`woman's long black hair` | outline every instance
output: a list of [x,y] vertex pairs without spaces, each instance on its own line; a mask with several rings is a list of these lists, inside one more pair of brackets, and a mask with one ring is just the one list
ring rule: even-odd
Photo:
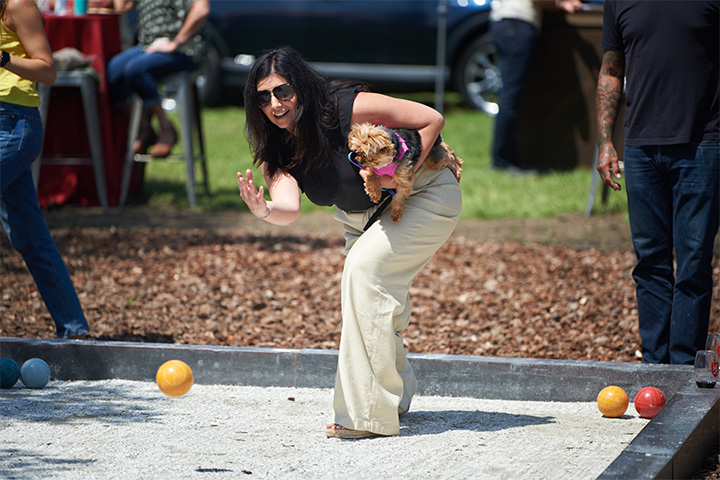
[[[327,162],[330,157],[329,131],[337,126],[337,91],[343,86],[354,86],[360,90],[366,90],[364,85],[347,82],[335,82],[328,84],[326,78],[305,61],[299,53],[290,47],[284,46],[265,52],[254,64],[250,72],[245,86],[244,97],[246,112],[246,120],[245,133],[254,156],[254,165],[266,164],[268,173],[271,177],[279,170],[286,171],[301,164],[304,171],[308,171]],[[290,131],[279,128],[270,122],[260,107],[256,96],[258,82],[272,74],[282,76],[294,87],[297,101],[297,107]]]

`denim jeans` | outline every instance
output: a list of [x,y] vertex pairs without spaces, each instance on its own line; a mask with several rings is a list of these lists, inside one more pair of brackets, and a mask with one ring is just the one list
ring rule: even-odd
[[140,46],[134,46],[114,56],[108,63],[106,72],[110,97],[115,104],[123,104],[129,99],[132,93],[137,93],[142,99],[146,109],[156,104],[161,100],[158,91],[158,79],[182,71],[194,70],[196,66],[191,57],[182,53],[166,53],[158,52],[146,54]]
[[499,97],[499,110],[495,120],[494,139],[492,150],[493,166],[497,168],[524,167],[518,148],[518,119],[520,103],[525,90],[531,66],[535,55],[538,32],[533,25],[524,21],[512,19],[505,19],[491,24],[491,34],[498,49],[500,70],[502,77],[502,87]]
[[[637,261],[632,273],[635,280],[643,358],[646,363],[692,364],[697,350],[704,348],[708,328],[713,284],[712,271],[713,243],[718,230],[720,212],[719,175],[720,147],[716,141],[697,144],[661,146],[626,146],[624,153],[630,227]],[[673,260],[674,248],[676,269]]]
[[0,102],[0,219],[12,245],[22,256],[55,323],[58,338],[66,338],[87,333],[89,328],[69,274],[56,245],[52,238],[39,205],[30,167],[40,151],[42,138],[42,123],[37,109]]

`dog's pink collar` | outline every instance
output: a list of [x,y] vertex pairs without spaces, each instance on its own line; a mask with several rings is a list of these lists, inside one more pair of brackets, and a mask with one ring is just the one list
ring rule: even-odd
[[394,176],[395,171],[397,167],[397,163],[391,162],[390,163],[382,167],[378,168],[374,167],[373,170],[376,174],[381,175],[381,176],[386,175],[391,177]]
[[[382,167],[372,169],[379,175],[386,175],[391,177],[394,176],[395,171],[397,167],[397,163],[392,162]],[[397,160],[401,160],[405,154],[409,149],[405,141],[399,134],[395,133],[399,141],[399,146],[398,151],[394,159]]]

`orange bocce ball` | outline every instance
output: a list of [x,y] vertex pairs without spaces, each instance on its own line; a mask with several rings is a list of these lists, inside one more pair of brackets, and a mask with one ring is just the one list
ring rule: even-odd
[[156,375],[156,382],[160,390],[166,395],[172,397],[179,397],[185,395],[190,389],[194,382],[194,376],[191,368],[185,363],[179,360],[169,360],[160,366]]
[[628,408],[629,399],[626,393],[622,388],[615,386],[608,386],[601,390],[597,398],[597,404],[600,411],[604,416],[614,418],[622,416]]

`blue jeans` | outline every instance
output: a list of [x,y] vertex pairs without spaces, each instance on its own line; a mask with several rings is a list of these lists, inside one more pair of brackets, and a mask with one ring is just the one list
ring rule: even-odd
[[[632,273],[635,280],[643,358],[646,363],[692,364],[697,350],[704,348],[708,328],[713,284],[712,273],[713,243],[718,230],[720,212],[719,175],[720,147],[716,141],[697,144],[661,146],[626,146],[624,150],[626,183],[631,233],[637,261]],[[677,267],[673,268],[673,248]]]
[[512,19],[507,19],[491,23],[491,34],[498,49],[500,70],[502,77],[502,87],[499,97],[499,111],[495,119],[494,140],[492,151],[492,158],[493,166],[497,168],[518,167],[524,167],[518,148],[518,119],[521,100],[526,87],[529,74],[535,54],[538,33],[533,25],[524,21]]
[[39,204],[31,173],[30,166],[40,152],[42,137],[42,123],[37,109],[0,102],[0,219],[12,245],[22,256],[55,323],[58,338],[66,338],[87,333],[89,328],[70,277],[56,245],[49,231]]
[[136,45],[114,56],[108,63],[106,72],[110,97],[117,104],[123,104],[129,99],[132,93],[137,93],[142,99],[146,109],[156,104],[161,100],[158,91],[158,80],[176,72],[193,70],[197,68],[191,57],[182,53],[166,53],[158,52],[146,54],[141,47]]

